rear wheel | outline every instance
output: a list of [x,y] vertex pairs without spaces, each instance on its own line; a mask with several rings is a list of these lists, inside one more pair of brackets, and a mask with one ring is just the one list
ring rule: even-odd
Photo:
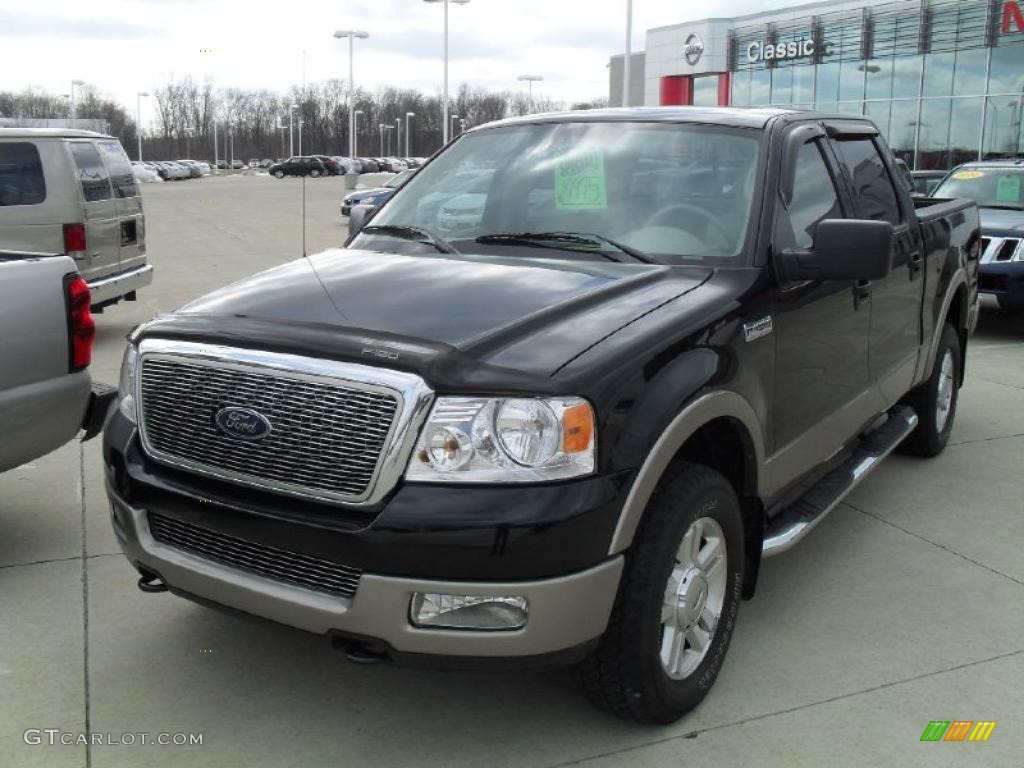
[[918,425],[900,446],[900,452],[923,457],[933,457],[942,452],[948,442],[953,427],[959,391],[959,372],[961,368],[961,348],[959,336],[952,324],[946,323],[943,328],[930,377],[910,394],[908,400],[918,416]]
[[743,582],[744,542],[740,504],[733,489],[721,474],[698,464],[680,463],[652,500],[629,553],[612,617],[599,645],[576,669],[577,677],[590,699],[598,706],[617,715],[649,723],[670,723],[698,705],[709,692],[722,666],[737,617]]
[[318,178],[321,174],[319,170],[318,169],[314,169],[310,171],[310,176],[314,178]]
[[278,179],[282,179],[285,175],[283,171],[279,169],[274,172],[274,176]]

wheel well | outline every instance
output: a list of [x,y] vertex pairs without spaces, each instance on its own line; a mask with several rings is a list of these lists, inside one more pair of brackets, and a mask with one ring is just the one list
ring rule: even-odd
[[759,567],[764,525],[764,507],[757,495],[757,462],[752,440],[741,423],[731,417],[720,417],[712,420],[702,426],[689,437],[676,454],[672,463],[681,460],[703,465],[719,472],[729,481],[739,498],[743,515],[746,546],[745,558],[746,562],[743,595],[746,599],[753,596]]
[[[967,323],[966,286],[960,285],[957,289],[950,304],[943,322],[952,322],[959,338],[961,351],[961,362],[959,374],[959,384],[963,385],[966,367],[966,348],[968,340]],[[935,330],[941,334],[941,326]]]

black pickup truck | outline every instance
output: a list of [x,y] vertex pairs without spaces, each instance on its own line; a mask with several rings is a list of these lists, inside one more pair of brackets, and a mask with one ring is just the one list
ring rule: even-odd
[[[165,591],[329,636],[355,660],[486,666],[573,664],[584,689],[600,707],[644,722],[671,722],[703,700],[721,668],[743,598],[753,596],[760,560],[793,546],[894,448],[928,457],[942,452],[952,428],[969,336],[977,315],[979,213],[971,201],[913,200],[889,149],[869,120],[796,111],[685,108],[578,112],[509,120],[474,129],[454,140],[376,212],[354,209],[347,246],[293,262],[220,290],[136,329],[124,357],[119,408],[106,426],[104,454],[114,529],[146,592]],[[473,194],[446,191],[446,180],[471,174],[485,180]]]

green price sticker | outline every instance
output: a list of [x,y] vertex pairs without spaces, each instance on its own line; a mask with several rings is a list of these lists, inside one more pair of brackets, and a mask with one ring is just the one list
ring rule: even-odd
[[561,210],[607,210],[607,196],[603,153],[596,149],[582,153],[576,153],[558,162],[555,167],[555,191],[556,209]]
[[1013,174],[998,177],[996,193],[997,201],[1001,203],[1011,203],[1016,204],[1021,202],[1021,175],[1017,174]]

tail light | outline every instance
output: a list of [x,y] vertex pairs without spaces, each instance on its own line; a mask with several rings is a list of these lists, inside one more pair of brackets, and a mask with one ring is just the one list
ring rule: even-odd
[[84,279],[79,274],[70,274],[65,277],[64,285],[68,318],[69,350],[69,372],[74,372],[87,368],[91,362],[91,356],[96,330],[95,322],[90,310],[91,298],[89,287]]
[[63,224],[64,249],[66,254],[74,258],[85,258],[87,247],[85,225],[81,223]]

